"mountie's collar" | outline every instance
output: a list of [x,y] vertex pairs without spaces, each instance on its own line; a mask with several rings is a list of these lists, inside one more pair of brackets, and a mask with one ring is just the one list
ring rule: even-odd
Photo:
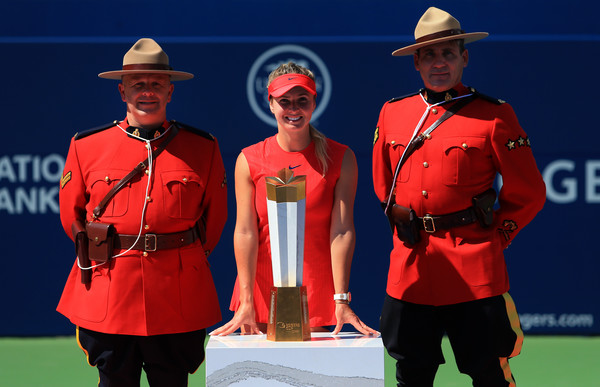
[[126,132],[134,136],[147,140],[151,140],[157,138],[165,132],[165,128],[161,126],[157,128],[153,128],[151,129],[132,126],[126,127]]
[[421,93],[429,104],[434,104],[445,101],[449,101],[455,98],[459,95],[458,91],[454,89],[450,89],[446,91],[440,92],[435,92],[431,90],[427,89],[422,89]]
[[[151,140],[155,139],[159,137],[170,127],[171,123],[165,120],[162,124],[152,128],[145,128],[133,126],[122,127],[128,134],[135,138],[146,140]],[[127,119],[123,123],[128,124]]]

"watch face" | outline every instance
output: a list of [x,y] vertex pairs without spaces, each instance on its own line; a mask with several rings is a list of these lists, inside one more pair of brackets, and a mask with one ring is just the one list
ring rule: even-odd
[[350,301],[350,292],[346,293],[342,293],[334,294],[334,300],[341,300]]

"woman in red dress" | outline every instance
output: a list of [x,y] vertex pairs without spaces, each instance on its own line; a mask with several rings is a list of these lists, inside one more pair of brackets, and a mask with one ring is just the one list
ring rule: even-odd
[[277,134],[242,150],[235,167],[235,187],[237,206],[237,216],[234,234],[234,248],[238,276],[235,285],[230,308],[236,313],[229,322],[210,333],[216,335],[227,335],[239,329],[245,334],[260,334],[266,331],[270,293],[273,283],[268,222],[265,177],[276,176],[278,171],[285,167],[293,170],[295,176],[306,175],[306,202],[303,283],[307,289],[311,330],[325,331],[325,326],[335,326],[332,334],[337,334],[347,322],[363,334],[379,334],[360,320],[350,307],[349,276],[355,241],[353,210],[357,181],[357,165],[355,156],[351,149],[327,138],[309,123],[316,106],[316,90],[314,76],[310,70],[291,62],[280,66],[270,74],[268,87],[270,108],[276,119],[278,128]]

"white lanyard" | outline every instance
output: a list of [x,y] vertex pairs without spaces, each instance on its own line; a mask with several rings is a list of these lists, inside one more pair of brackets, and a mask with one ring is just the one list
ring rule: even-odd
[[[140,226],[136,239],[132,245],[124,251],[116,255],[114,255],[110,258],[117,258],[131,251],[141,237],[143,229],[145,214],[147,208],[151,182],[153,170],[153,161],[151,141],[157,140],[167,133],[171,129],[172,125],[167,128],[161,135],[151,140],[145,139],[136,135],[129,133],[118,124],[116,125],[126,134],[145,142],[147,151],[148,166],[147,168],[148,172],[147,177],[148,175],[147,183],[145,191],[143,208],[141,213]],[[89,270],[105,264],[106,262],[101,263],[88,267],[82,267],[78,257],[77,263],[79,268],[83,270]]]

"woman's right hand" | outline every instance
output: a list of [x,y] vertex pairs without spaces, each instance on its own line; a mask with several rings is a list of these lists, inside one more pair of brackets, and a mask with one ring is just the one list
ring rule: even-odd
[[209,335],[224,336],[231,334],[243,326],[242,334],[263,334],[258,327],[255,318],[255,313],[253,305],[249,304],[243,304],[243,302],[235,313],[233,318],[227,323],[209,333]]

